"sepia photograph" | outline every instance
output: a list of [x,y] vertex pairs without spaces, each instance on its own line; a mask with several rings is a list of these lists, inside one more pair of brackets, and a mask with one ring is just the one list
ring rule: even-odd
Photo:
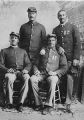
[[0,120],[84,120],[84,1],[82,0],[0,0]]

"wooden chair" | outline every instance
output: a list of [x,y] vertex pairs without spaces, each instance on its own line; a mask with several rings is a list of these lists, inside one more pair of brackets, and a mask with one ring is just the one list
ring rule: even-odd
[[[48,90],[48,86],[46,81],[42,81],[41,85],[38,87],[40,87],[39,92],[39,94],[41,98],[43,104],[44,106],[47,96]],[[61,103],[61,99],[60,94],[59,84],[57,82],[55,93],[54,91],[53,104],[53,108],[56,109],[56,103],[59,102]],[[46,87],[47,85],[47,89]]]

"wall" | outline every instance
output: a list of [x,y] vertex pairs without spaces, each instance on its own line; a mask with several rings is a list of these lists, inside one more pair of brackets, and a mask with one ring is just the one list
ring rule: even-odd
[[28,3],[27,1],[23,2],[24,1],[20,2],[21,1],[17,2],[11,1],[12,2],[7,2],[3,4],[0,5],[0,49],[5,47],[9,45],[9,35],[11,31],[15,31],[18,32],[21,25],[22,24],[28,21],[27,12],[28,7],[33,6],[37,8],[38,12],[37,21],[41,23],[46,27],[47,33],[50,33],[52,31],[53,27],[57,25],[59,23],[56,15],[59,9],[59,5],[58,3],[54,1],[54,2],[47,1],[43,2],[42,1],[34,2],[33,1],[31,2],[29,1]]

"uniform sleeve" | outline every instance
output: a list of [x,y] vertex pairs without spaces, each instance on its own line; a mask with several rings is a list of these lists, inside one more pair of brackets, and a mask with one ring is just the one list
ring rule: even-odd
[[61,55],[60,55],[59,68],[56,72],[56,74],[57,74],[60,79],[61,77],[62,76],[67,72],[68,68],[67,60],[65,54]]
[[79,61],[80,57],[80,51],[81,47],[80,40],[80,35],[78,30],[76,26],[74,24],[73,27],[72,33],[73,37],[73,43],[74,47],[73,45],[74,49],[74,58],[72,59],[78,59]]
[[23,36],[24,31],[23,33],[23,27],[21,25],[19,32],[20,35],[19,44],[18,44],[20,48],[23,48],[23,42],[24,34]]
[[31,69],[31,63],[26,51],[25,50],[24,59],[24,69],[26,69],[29,73]]
[[46,47],[47,42],[46,35],[46,31],[44,26],[42,26],[41,37],[42,41],[42,45],[41,48]]
[[0,70],[3,72],[7,72],[8,68],[6,67],[5,66],[5,55],[3,50],[1,50],[0,55]]

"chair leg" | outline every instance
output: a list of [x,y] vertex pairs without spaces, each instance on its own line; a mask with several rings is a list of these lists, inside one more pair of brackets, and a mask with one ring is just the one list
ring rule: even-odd
[[56,108],[55,105],[55,93],[54,91],[53,103],[53,108],[55,109]]
[[[61,104],[61,99],[60,94],[59,85],[57,83],[56,88],[56,89],[54,93],[53,102],[53,108],[56,109],[57,109],[56,105],[56,101],[59,101]],[[56,100],[56,92],[58,94],[58,98]]]

